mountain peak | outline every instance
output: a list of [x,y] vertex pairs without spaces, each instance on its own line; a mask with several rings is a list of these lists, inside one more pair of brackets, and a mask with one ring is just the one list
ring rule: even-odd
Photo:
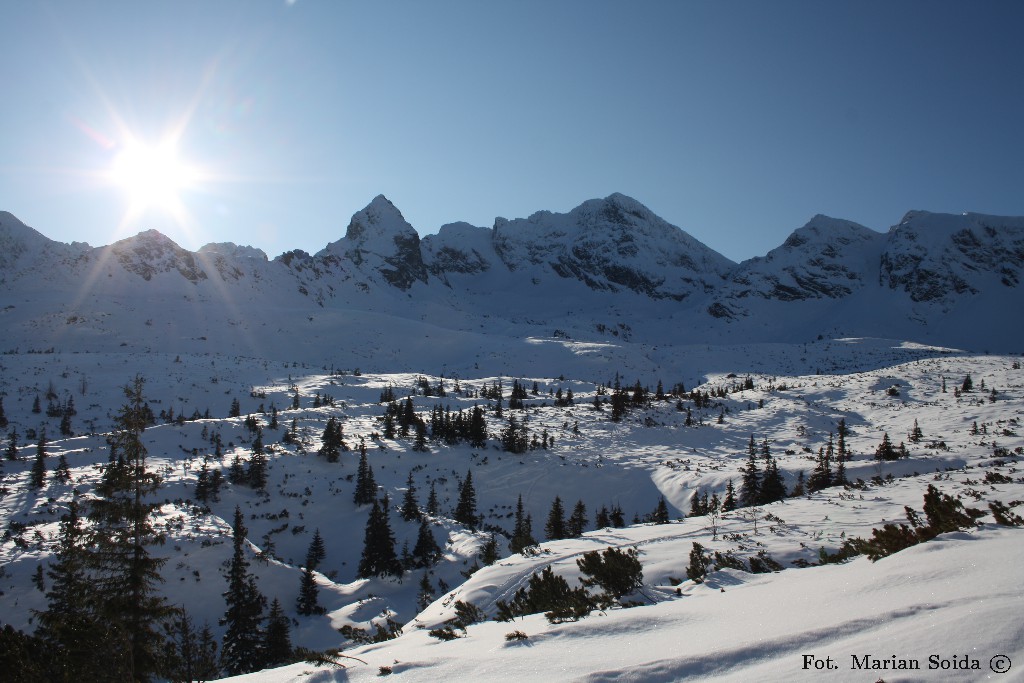
[[335,258],[343,256],[365,272],[379,271],[388,283],[403,290],[409,289],[415,280],[427,282],[427,271],[422,259],[419,235],[390,200],[382,194],[376,196],[366,207],[352,216],[344,238],[328,245],[318,256]]
[[147,281],[162,273],[176,271],[183,277],[193,283],[206,279],[207,275],[197,263],[193,253],[182,248],[171,239],[155,229],[150,229],[118,241],[107,247],[116,257],[124,269],[141,277]]
[[345,239],[350,242],[369,242],[380,237],[391,238],[397,235],[417,235],[416,230],[406,221],[398,208],[382,194],[375,197],[365,208],[355,213],[351,219],[346,232]]

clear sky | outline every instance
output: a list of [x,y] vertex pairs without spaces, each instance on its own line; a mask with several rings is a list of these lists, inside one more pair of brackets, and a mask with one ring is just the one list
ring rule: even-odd
[[909,209],[1024,215],[1024,2],[637,1],[557,0],[503,2],[294,0],[116,1],[0,0],[0,206],[53,239],[103,244],[154,227],[189,249],[220,240],[261,247],[272,257],[295,247],[314,253],[344,234],[349,218],[379,193],[390,198],[422,235],[459,220],[490,227],[495,216],[523,217],[541,209],[564,212],[587,199],[622,191],[735,261],[766,253],[818,212],[887,230]]

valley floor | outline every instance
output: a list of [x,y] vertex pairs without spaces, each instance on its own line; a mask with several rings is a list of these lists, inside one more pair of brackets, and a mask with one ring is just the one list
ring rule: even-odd
[[[1015,680],[1024,664],[1019,568],[1024,560],[1024,530],[997,525],[987,505],[998,500],[1020,516],[1024,502],[1024,376],[1019,357],[974,354],[885,340],[856,339],[808,344],[658,349],[660,375],[615,366],[617,355],[588,347],[574,366],[558,348],[562,377],[521,375],[381,373],[218,355],[94,354],[4,354],[0,359],[7,451],[14,431],[17,448],[0,470],[0,621],[30,633],[47,602],[38,568],[52,565],[61,516],[72,499],[93,500],[125,382],[140,374],[157,422],[143,432],[150,468],[162,477],[155,523],[167,540],[152,551],[166,560],[160,591],[221,638],[231,517],[238,506],[249,532],[246,554],[263,595],[280,600],[291,623],[292,643],[317,650],[343,647],[347,669],[298,664],[241,677],[248,681],[359,681],[391,672],[404,680],[757,680],[926,681]],[[542,615],[473,624],[448,643],[427,634],[453,617],[457,600],[476,605],[489,620],[536,573],[547,567],[578,586],[577,558],[607,548],[636,548],[644,570],[638,608],[610,608],[574,623],[550,624]],[[397,550],[415,545],[419,525],[397,515],[411,477],[421,508],[433,487],[439,506],[428,525],[444,556],[430,570],[408,570],[399,578],[357,577],[370,506],[353,502],[361,445],[365,446],[380,497],[387,495]],[[789,490],[810,474],[842,419],[848,429],[846,474],[851,483],[714,516],[690,514],[694,498],[740,486],[750,440],[767,445]],[[983,513],[976,528],[947,534],[873,563],[862,556],[841,564],[813,566],[827,552],[888,522],[906,522],[905,505],[920,511],[929,484]],[[414,435],[384,435],[385,393],[430,423],[431,411],[484,409],[489,440],[484,448],[427,438],[426,450],[416,450]],[[520,496],[539,540],[556,495],[569,513],[578,500],[586,507],[587,527],[582,537],[545,541],[526,555],[510,553],[508,540]],[[250,466],[258,425],[268,458],[266,489],[226,482],[217,500],[198,501],[195,486],[203,462],[229,476],[233,464]],[[769,558],[785,569],[771,574],[721,568],[697,584],[686,573],[693,544],[740,559]],[[295,611],[303,563],[315,530],[322,536],[327,554],[314,574],[324,615],[302,616]],[[652,398],[614,422],[608,400],[615,382],[649,388]],[[547,436],[554,443],[515,454],[502,449],[499,437],[513,415],[531,437]],[[472,472],[480,523],[473,530],[453,520],[461,485]],[[338,633],[344,627],[372,630],[390,620],[404,626],[401,637],[361,646]],[[340,424],[344,446],[336,463],[318,455],[329,419]],[[873,456],[884,435],[906,447],[909,457],[881,463]],[[47,479],[41,489],[30,485],[31,468],[44,430]],[[622,508],[628,527],[594,528],[600,508]],[[514,380],[529,388],[523,409],[511,409],[507,400]],[[672,523],[641,523],[664,497]],[[482,568],[481,551],[494,532],[500,560]],[[53,470],[62,455],[69,465],[70,481],[57,482]],[[72,400],[71,434],[60,435],[61,412]],[[679,395],[652,399],[659,381],[668,395],[678,382],[687,385]],[[502,384],[502,413],[484,394]],[[1016,667],[1004,674],[993,671],[1001,654]],[[902,662],[918,670],[864,668]],[[423,579],[433,594],[424,602]],[[525,354],[514,365],[529,369]],[[515,630],[526,638],[505,640]]]

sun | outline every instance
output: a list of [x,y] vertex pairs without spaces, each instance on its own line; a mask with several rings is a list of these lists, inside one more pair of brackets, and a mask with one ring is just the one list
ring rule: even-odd
[[154,144],[149,144],[130,137],[120,146],[120,150],[114,158],[109,171],[109,179],[125,193],[130,207],[129,213],[138,214],[151,209],[157,209],[167,213],[176,214],[181,210],[181,196],[183,192],[193,187],[199,177],[197,171],[179,157],[176,141],[169,138]]

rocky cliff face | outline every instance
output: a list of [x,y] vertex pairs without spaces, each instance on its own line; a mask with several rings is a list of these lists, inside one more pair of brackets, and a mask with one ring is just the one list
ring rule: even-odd
[[997,283],[1006,288],[1018,288],[1024,266],[1024,218],[1002,217],[968,213],[961,215],[937,214],[914,210],[889,231],[886,252],[881,256],[879,282],[890,289],[905,291],[914,302],[949,303],[958,296],[977,293]]

